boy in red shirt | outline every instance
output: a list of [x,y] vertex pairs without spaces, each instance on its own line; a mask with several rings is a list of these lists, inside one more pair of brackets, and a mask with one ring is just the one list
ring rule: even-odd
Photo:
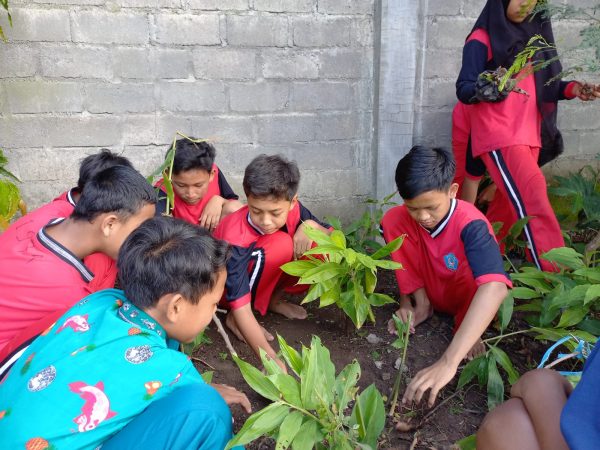
[[[99,153],[88,156],[82,160],[79,170],[79,178],[76,186],[58,196],[52,202],[48,203],[29,213],[12,224],[3,234],[3,239],[9,240],[30,238],[36,235],[40,229],[53,219],[67,217],[71,215],[77,202],[80,197],[86,183],[102,170],[119,165],[134,168],[127,158],[117,155],[106,149],[101,149]],[[94,278],[90,281],[89,286],[92,292],[103,289],[114,287],[117,274],[116,261],[103,253],[95,253],[84,258],[85,266],[94,274]]]
[[391,209],[383,216],[382,225],[384,239],[389,242],[401,235],[406,235],[400,249],[392,254],[392,260],[402,263],[403,269],[396,272],[400,294],[400,307],[396,314],[405,323],[412,312],[411,330],[432,315],[434,310],[453,315],[455,320],[455,335],[448,348],[437,362],[417,373],[407,388],[402,402],[420,401],[425,392],[430,388],[429,405],[433,405],[439,390],[453,378],[461,361],[483,350],[480,337],[491,321],[512,285],[503,267],[503,261],[490,224],[472,204],[456,199],[458,184],[452,183],[455,173],[455,163],[450,152],[443,149],[415,146],[398,164],[395,176],[396,184],[405,204]]
[[300,174],[296,164],[279,155],[259,155],[246,167],[243,184],[248,204],[221,221],[214,234],[216,238],[232,243],[232,254],[227,265],[226,300],[231,311],[227,317],[226,324],[239,339],[247,342],[258,355],[261,348],[273,359],[277,361],[276,353],[268,342],[274,338],[259,325],[252,311],[251,304],[263,316],[269,309],[292,319],[304,319],[308,315],[302,306],[282,301],[283,290],[297,281],[287,277],[282,277],[281,265],[299,257],[312,246],[312,242],[303,231],[307,226],[329,233],[328,225],[321,222],[299,202],[297,196]]
[[25,348],[29,342],[51,325],[62,313],[80,299],[92,292],[90,285],[94,275],[84,263],[83,258],[95,253],[103,253],[115,260],[120,247],[127,235],[155,213],[156,194],[141,174],[129,167],[114,166],[99,173],[87,183],[73,212],[67,219],[57,218],[38,230],[35,235],[14,233],[10,235],[0,235],[0,363],[15,356]]
[[[191,224],[198,225],[213,231],[223,217],[237,210],[243,206],[238,200],[238,196],[233,191],[223,174],[214,163],[216,151],[213,145],[207,142],[193,142],[194,138],[184,139],[177,140],[171,178],[174,194],[174,204],[171,212],[173,217],[179,218]],[[157,214],[162,214],[166,212],[166,203],[165,190],[161,180],[156,184],[161,187],[161,193],[157,209]]]

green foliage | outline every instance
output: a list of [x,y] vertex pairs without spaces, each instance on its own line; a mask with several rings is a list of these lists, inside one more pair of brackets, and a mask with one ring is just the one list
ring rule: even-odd
[[214,372],[212,371],[209,371],[201,373],[201,376],[204,382],[208,384],[212,383]]
[[[261,357],[266,374],[235,356],[235,360],[250,387],[273,403],[250,416],[240,431],[228,444],[226,450],[238,445],[244,445],[262,436],[269,436],[276,440],[276,450],[291,448],[295,450],[332,448],[341,450],[374,449],[385,424],[385,414],[382,396],[372,384],[359,395],[357,384],[361,373],[360,366],[356,360],[349,364],[336,376],[335,369],[328,350],[317,336],[313,336],[310,348],[303,346],[300,353],[288,345],[282,337],[278,336],[282,356],[293,374],[285,374],[279,366],[261,350]],[[353,400],[354,404],[348,415],[349,405]]]
[[326,221],[332,225],[337,230],[344,232],[347,243],[347,247],[362,253],[367,253],[370,251],[376,251],[383,246],[377,239],[381,237],[380,232],[380,224],[384,214],[384,209],[389,206],[394,206],[398,204],[391,199],[398,193],[395,192],[385,197],[380,201],[375,199],[367,199],[364,203],[371,205],[372,211],[365,211],[361,217],[346,227],[343,227],[339,219],[334,217],[327,217]]
[[21,182],[16,176],[6,169],[8,162],[7,158],[4,155],[2,149],[0,149],[0,231],[5,230],[10,224],[11,218],[12,220],[19,210],[22,215],[26,214],[26,208],[25,204],[21,198],[19,189],[14,182]]
[[182,349],[185,354],[191,357],[197,349],[203,345],[208,344],[208,345],[212,344],[212,340],[205,334],[205,331],[201,331],[195,338],[192,342],[183,344]]
[[319,308],[335,304],[348,315],[358,329],[369,318],[373,323],[375,320],[372,308],[395,302],[390,296],[375,292],[378,269],[401,269],[401,264],[384,259],[401,246],[403,240],[402,236],[382,247],[370,256],[347,247],[347,241],[344,233],[336,229],[329,235],[321,231],[306,227],[304,233],[318,245],[304,254],[308,258],[284,264],[281,268],[284,272],[299,278],[298,284],[312,285],[301,303],[307,303],[320,299]]
[[454,444],[461,450],[476,450],[476,436],[477,435],[473,434],[462,439]]
[[540,35],[533,35],[530,39],[524,49],[517,54],[513,63],[502,76],[497,89],[501,92],[506,88],[510,91],[513,90],[520,78],[512,78],[517,75],[530,63],[533,70],[539,70],[550,64],[554,60],[544,61],[530,61],[537,53],[556,48],[553,43],[549,43]]
[[[9,5],[8,0],[0,0],[0,5],[6,12],[8,21],[10,26],[12,27],[12,19],[11,15],[9,11]],[[1,26],[0,29],[0,38],[4,41],[6,42],[6,38],[3,30]]]
[[570,227],[575,226],[582,228],[591,226],[596,227],[600,224],[600,172],[588,165],[577,172],[570,173],[566,176],[554,176],[548,189],[549,197],[554,210],[559,220],[563,226]]
[[564,78],[580,72],[585,72],[590,74],[594,74],[600,72],[600,4],[586,7],[579,7],[567,4],[559,4],[558,2],[542,1],[538,1],[533,14],[540,14],[546,18],[552,18],[553,21],[562,20],[581,20],[587,23],[580,31],[581,42],[576,46],[567,50],[563,55],[567,52],[574,64],[560,73],[557,78]]

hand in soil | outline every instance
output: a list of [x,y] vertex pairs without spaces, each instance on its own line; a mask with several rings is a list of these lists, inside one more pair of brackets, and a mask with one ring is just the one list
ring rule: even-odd
[[289,319],[297,319],[302,320],[307,318],[307,311],[301,306],[292,303],[280,300],[278,301],[272,301],[269,306],[269,310],[276,313],[280,314]]
[[[408,322],[409,313],[412,313],[412,318],[409,330],[411,334],[415,334],[415,327],[432,317],[433,313],[433,309],[428,300],[415,302],[415,306],[413,306],[410,297],[402,295],[400,301],[401,307],[396,311],[395,315],[404,323]],[[397,333],[393,319],[388,320],[388,330],[390,334],[397,334]]]
[[243,408],[245,412],[249,414],[253,411],[249,400],[247,396],[243,392],[239,391],[235,388],[224,384],[220,384],[212,383],[211,386],[218,391],[221,396],[229,406],[233,405],[238,404]]
[[485,354],[486,350],[485,344],[484,344],[482,340],[481,339],[476,343],[474,344],[467,354],[464,359],[470,361],[476,358],[481,355]]
[[[231,314],[227,314],[225,323],[229,330],[242,342],[247,343],[245,339],[239,329],[232,315]],[[259,325],[264,334],[266,340],[270,342],[274,340],[274,336],[270,333],[263,327]]]
[[584,83],[576,82],[574,89],[573,87],[573,92],[577,97],[583,101],[592,101],[596,99],[596,98],[600,98],[600,85],[596,85],[588,83]]
[[450,382],[455,375],[458,367],[448,363],[442,358],[432,365],[418,372],[407,387],[402,400],[402,404],[409,404],[413,402],[420,403],[426,392],[430,390],[428,401],[428,406],[433,407],[438,394],[441,389]]

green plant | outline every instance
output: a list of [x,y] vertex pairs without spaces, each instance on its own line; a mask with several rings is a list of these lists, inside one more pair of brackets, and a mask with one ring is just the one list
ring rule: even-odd
[[[378,269],[402,269],[401,264],[383,259],[399,248],[404,240],[402,236],[389,243],[370,255],[364,254],[347,247],[347,239],[341,231],[335,230],[329,235],[319,230],[306,228],[304,233],[318,245],[304,254],[307,258],[285,264],[281,267],[283,271],[299,278],[298,284],[312,285],[301,303],[308,303],[320,298],[319,308],[335,304],[348,315],[357,328],[361,327],[367,318],[375,322],[372,308],[395,302],[389,295],[375,292]],[[320,258],[313,257],[320,254]]]
[[392,401],[389,413],[390,416],[393,416],[395,412],[399,391],[405,364],[407,350],[409,342],[410,330],[410,324],[412,320],[412,313],[410,311],[406,322],[402,322],[395,314],[392,316],[398,337],[391,345],[397,349],[402,349],[402,353],[400,365],[398,368],[398,373],[394,385],[392,393]]
[[[300,353],[288,345],[282,337],[278,336],[282,356],[294,375],[285,374],[279,366],[262,351],[261,357],[266,374],[235,356],[235,360],[250,387],[273,403],[250,416],[240,431],[227,445],[226,449],[246,444],[263,435],[271,436],[277,441],[276,449],[286,449],[290,447],[295,450],[324,449],[328,448],[340,450],[375,449],[385,423],[385,414],[383,400],[378,390],[372,384],[359,395],[357,385],[361,372],[360,366],[356,360],[349,364],[336,376],[335,369],[328,350],[317,336],[313,336],[310,348],[303,346]],[[355,404],[348,415],[349,405],[353,400]]]
[[587,165],[577,172],[573,172],[565,176],[554,176],[548,189],[550,200],[559,220],[563,226],[570,227],[576,226],[582,228],[592,226],[597,228],[600,224],[600,172]]
[[[11,15],[9,11],[9,5],[8,0],[0,0],[0,5],[6,12],[8,21],[10,26],[12,27],[12,19]],[[1,26],[0,29],[0,37],[2,40],[6,42],[6,38],[3,30]]]
[[212,340],[205,334],[205,331],[201,331],[195,338],[192,342],[183,344],[182,349],[185,354],[191,357],[197,349],[203,345],[208,344],[212,344]]
[[384,209],[398,204],[391,199],[396,196],[397,191],[385,197],[381,200],[372,199],[368,199],[364,202],[370,206],[369,210],[365,211],[361,217],[351,223],[346,227],[342,227],[341,221],[337,218],[333,217],[327,217],[326,221],[330,223],[335,229],[343,232],[347,241],[347,247],[351,248],[358,252],[365,253],[376,251],[382,247],[382,244],[377,240],[381,238],[380,228],[380,224],[384,214]]
[[19,210],[23,216],[27,212],[25,204],[21,197],[20,192],[15,182],[21,182],[16,176],[6,169],[8,161],[0,148],[0,232],[9,227],[11,221]]

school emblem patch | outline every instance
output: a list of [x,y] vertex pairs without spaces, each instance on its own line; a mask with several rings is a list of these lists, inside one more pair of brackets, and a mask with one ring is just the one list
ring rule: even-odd
[[457,258],[452,252],[444,256],[444,261],[447,268],[452,271],[457,271],[459,262]]

